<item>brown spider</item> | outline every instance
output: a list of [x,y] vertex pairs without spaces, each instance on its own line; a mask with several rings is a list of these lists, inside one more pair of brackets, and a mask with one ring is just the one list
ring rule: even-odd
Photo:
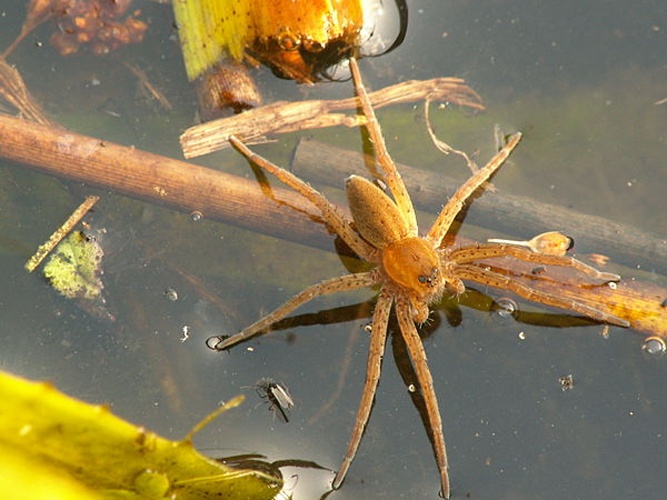
[[580,313],[599,321],[627,326],[626,322],[587,305],[532,288],[511,276],[497,273],[487,267],[473,264],[478,260],[507,256],[544,265],[569,266],[601,284],[621,279],[618,275],[599,271],[571,257],[537,252],[511,244],[496,244],[472,245],[454,249],[440,246],[455,218],[469,198],[504,162],[520,140],[521,134],[516,132],[488,164],[478,171],[462,185],[441,211],[433,225],[425,236],[419,236],[414,208],[401,178],[387,151],[380,127],[363,86],[356,61],[351,59],[350,64],[358,98],[367,121],[366,126],[393,200],[371,182],[354,174],[346,180],[346,190],[353,224],[346,220],[326,198],[301,179],[252,152],[237,137],[229,137],[233,146],[251,162],[257,165],[300,193],[317,207],[326,221],[360,258],[376,266],[372,270],[338,277],[310,286],[278,308],[234,336],[217,336],[207,339],[207,345],[214,350],[225,350],[253,336],[267,332],[273,324],[300,306],[320,295],[379,285],[380,289],[373,315],[366,379],[354,427],[343,462],[332,484],[334,490],[340,487],[355,456],[368,420],[379,380],[390,312],[393,305],[422,392],[433,437],[433,446],[440,475],[441,493],[446,499],[450,497],[447,457],[441,419],[431,375],[427,365],[426,355],[415,324],[423,324],[429,316],[429,305],[439,301],[446,289],[457,294],[464,293],[463,278],[498,288],[509,289],[522,297]]

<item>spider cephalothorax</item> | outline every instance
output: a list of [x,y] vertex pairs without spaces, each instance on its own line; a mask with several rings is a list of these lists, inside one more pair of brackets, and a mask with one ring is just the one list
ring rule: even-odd
[[458,294],[466,290],[462,280],[469,279],[491,286],[510,290],[525,298],[582,313],[596,320],[626,326],[627,322],[587,305],[533,288],[512,276],[498,273],[488,266],[476,264],[480,261],[508,256],[542,265],[572,267],[587,277],[589,287],[621,279],[617,275],[599,271],[571,257],[536,251],[505,243],[492,243],[454,248],[442,247],[442,243],[455,218],[473,193],[482,186],[504,162],[520,140],[521,133],[514,134],[497,154],[462,185],[442,209],[426,235],[420,236],[413,206],[402,179],[388,153],[377,121],[362,83],[356,62],[351,59],[350,64],[360,105],[367,120],[366,126],[391,196],[386,194],[371,182],[359,176],[351,176],[346,183],[346,190],[353,221],[347,221],[326,198],[307,183],[249,150],[238,138],[231,137],[230,141],[248,160],[274,175],[301,194],[317,207],[328,224],[360,258],[376,266],[369,271],[350,274],[324,281],[305,289],[283,305],[232,337],[216,336],[208,339],[207,345],[214,350],[225,350],[253,336],[268,331],[272,325],[303,304],[320,295],[366,287],[379,286],[380,290],[373,314],[366,378],[356,421],[343,462],[332,484],[334,489],[341,485],[354,458],[368,420],[380,376],[381,362],[386,342],[389,316],[393,306],[403,338],[414,367],[430,425],[443,497],[449,498],[450,492],[447,457],[441,419],[433,383],[426,361],[426,355],[416,327],[428,318],[429,306],[441,298],[446,289]]

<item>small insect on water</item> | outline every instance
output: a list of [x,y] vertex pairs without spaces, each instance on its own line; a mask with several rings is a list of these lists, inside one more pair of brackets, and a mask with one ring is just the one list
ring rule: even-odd
[[[390,313],[393,309],[417,376],[416,388],[422,395],[440,479],[441,496],[450,498],[448,465],[443,428],[432,377],[427,364],[425,350],[417,328],[428,320],[431,306],[439,301],[445,293],[460,294],[466,290],[463,279],[509,291],[523,298],[585,315],[595,320],[627,327],[628,322],[582,302],[534,287],[510,274],[502,274],[479,261],[508,257],[544,266],[570,267],[579,274],[583,286],[601,286],[621,279],[618,275],[600,271],[572,257],[532,250],[515,244],[491,243],[452,247],[442,243],[455,219],[473,194],[499,169],[519,142],[521,133],[514,134],[496,155],[461,186],[445,205],[426,234],[420,234],[413,205],[402,178],[388,152],[381,131],[362,81],[356,61],[351,58],[350,66],[362,111],[367,120],[366,127],[375,149],[376,157],[389,190],[388,195],[370,181],[358,176],[350,176],[346,182],[346,191],[353,222],[348,220],[321,194],[304,181],[253,152],[233,135],[229,139],[233,146],[251,162],[274,175],[314,204],[328,224],[359,257],[373,266],[370,270],[337,277],[310,286],[267,315],[231,337],[215,336],[207,340],[208,347],[218,351],[226,350],[256,335],[267,333],[275,323],[302,305],[322,295],[368,287],[379,290],[372,321],[366,376],[359,409],[344,459],[332,485],[335,490],[341,486],[354,459],[369,419],[379,380],[388,331]],[[550,278],[549,270],[545,269],[534,280]]]
[[269,410],[273,412],[279,419],[285,423],[289,422],[289,411],[294,405],[293,400],[287,388],[284,384],[278,383],[267,377],[263,377],[255,384],[255,389],[260,398],[266,400],[269,404]]

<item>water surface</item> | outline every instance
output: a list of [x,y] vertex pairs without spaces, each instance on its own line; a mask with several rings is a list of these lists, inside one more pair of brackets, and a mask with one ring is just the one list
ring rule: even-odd
[[[207,220],[193,222],[188,215],[77,184],[55,180],[11,163],[1,162],[0,222],[2,338],[1,368],[34,379],[48,379],[68,393],[90,402],[107,402],[122,416],[177,440],[219,402],[243,391],[249,401],[198,435],[197,446],[214,456],[258,452],[272,459],[305,459],[336,470],[344,453],[361,392],[368,341],[363,320],[290,328],[217,355],[203,345],[209,335],[237,331],[314,281],[346,272],[336,255]],[[409,2],[409,28],[404,44],[391,54],[360,63],[368,86],[375,88],[414,78],[461,75],[483,96],[488,110],[477,115],[449,109],[433,111],[438,134],[457,148],[478,154],[481,163],[493,153],[493,126],[526,132],[517,152],[494,180],[499,190],[601,216],[662,235],[666,233],[664,210],[667,104],[655,104],[667,97],[667,22],[661,2],[590,2],[422,0]],[[667,406],[666,359],[648,360],[641,353],[642,335],[613,327],[606,341],[599,326],[564,328],[526,325],[444,300],[436,326],[424,341],[444,421],[455,498],[531,499],[663,498],[667,483],[664,459]],[[28,38],[11,58],[51,116],[79,132],[179,158],[178,135],[194,121],[195,99],[185,79],[169,6],[137,1],[151,25],[145,44],[120,52],[116,57],[143,66],[175,105],[169,112],[136,93],[135,82],[114,59],[98,59],[85,52],[63,60],[47,43],[54,24],[49,22]],[[329,498],[437,498],[438,487],[436,466],[424,429],[389,346],[369,427],[344,487]],[[39,276],[25,273],[23,262],[88,193],[103,197],[88,221],[105,230],[105,278],[107,302],[117,319],[112,323],[100,321],[54,293]],[[378,114],[395,160],[465,179],[468,174],[464,162],[445,158],[428,144],[420,106],[405,105]],[[350,83],[330,83],[308,88],[277,80],[265,69],[257,77],[269,100],[350,96]],[[256,395],[252,385],[264,375],[286,383],[296,404],[288,424],[278,421]],[[295,468],[284,472],[295,498],[315,498],[326,491],[330,473]],[[19,29],[24,11],[16,2],[0,0],[0,45],[5,46]],[[371,291],[320,299],[302,310],[306,314],[371,300]],[[244,162],[229,150],[195,162],[250,176]],[[635,274],[665,285],[665,278],[650,271],[657,263],[623,261],[610,254],[626,278]],[[298,136],[285,136],[261,153],[284,164]],[[360,147],[357,131],[334,130],[316,135],[323,140]],[[328,410],[320,411],[335,393],[342,372],[345,388]],[[463,225],[461,232],[479,238],[494,234]],[[574,389],[563,392],[558,378],[572,374]],[[556,312],[518,301],[521,310]],[[604,254],[605,248],[587,249],[585,239],[576,247]],[[460,316],[460,323],[452,327],[446,316]],[[179,296],[175,302],[164,292],[172,288]],[[530,237],[517,226],[516,238]],[[432,215],[422,214],[425,228]],[[185,275],[199,279],[197,287]]]

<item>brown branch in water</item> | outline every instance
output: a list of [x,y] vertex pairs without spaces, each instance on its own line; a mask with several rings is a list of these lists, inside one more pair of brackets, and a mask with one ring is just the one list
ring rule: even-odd
[[[488,266],[502,274],[509,274],[537,290],[580,302],[617,317],[628,321],[632,329],[667,339],[667,309],[665,302],[667,298],[667,289],[650,282],[627,278],[617,283],[609,283],[601,285],[592,285],[571,268],[561,268],[551,265],[546,273],[532,263],[505,257],[498,259],[490,259],[477,262],[475,265]],[[458,238],[456,244],[461,245],[475,244],[462,238]],[[479,289],[483,292],[487,292],[486,287]]]
[[20,163],[58,177],[65,178],[113,190],[118,193],[179,209],[189,213],[197,211],[205,217],[221,220],[242,227],[298,242],[306,240],[321,248],[331,248],[331,241],[322,225],[312,222],[320,218],[306,200],[291,191],[279,188],[272,188],[275,201],[266,197],[254,181],[158,155],[119,145],[59,128],[49,127],[0,114],[0,157]]
[[[643,269],[654,269],[667,275],[667,240],[651,233],[601,217],[581,213],[559,206],[543,203],[533,198],[488,192],[474,201],[473,209],[467,213],[466,222],[517,238],[528,238],[548,230],[558,230],[574,238],[579,251],[602,252],[632,266],[640,263]],[[316,141],[300,140],[293,156],[292,171],[300,177],[313,182],[341,188],[344,184],[343,179],[352,174],[367,175],[363,153],[329,145]],[[404,165],[397,166],[417,208],[432,213],[438,213],[442,206],[453,194],[461,183],[438,172],[430,172]]]
[[[319,219],[314,208],[294,192],[277,188],[272,189],[275,199],[268,199],[255,182],[213,170],[74,133],[58,128],[49,127],[6,116],[0,114],[0,157],[21,163],[52,175],[111,189],[118,193],[143,199],[189,212],[198,211],[205,216],[273,236],[333,251],[332,242],[323,225],[312,222]],[[632,328],[638,331],[667,338],[667,308],[662,306],[667,294],[667,289],[645,282],[624,279],[615,289],[604,286],[585,287],[567,285],[572,282],[571,276],[564,280],[531,282],[532,286],[557,288],[551,292],[561,293],[582,302],[592,304],[630,322]],[[522,272],[519,261],[511,260],[502,264],[507,273]],[[530,271],[522,271],[530,278]]]
[[[192,127],[185,131],[180,139],[185,158],[193,158],[229,147],[228,137],[234,135],[246,143],[254,143],[264,141],[267,135],[284,133],[339,125],[354,127],[364,123],[364,118],[355,114],[350,115],[337,112],[357,108],[358,104],[357,98],[339,100],[314,100],[289,103],[281,101],[226,118],[216,120]],[[392,104],[418,101],[423,100],[442,101],[479,110],[484,109],[479,95],[459,78],[438,78],[424,81],[407,81],[368,94],[375,109]]]

